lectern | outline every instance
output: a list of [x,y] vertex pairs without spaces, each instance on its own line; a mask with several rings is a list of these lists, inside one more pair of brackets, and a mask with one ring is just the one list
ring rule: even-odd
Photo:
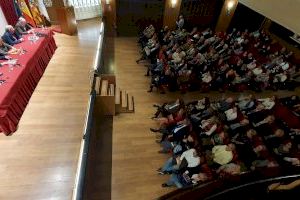
[[48,15],[49,13],[50,20],[53,25],[60,25],[61,27],[62,33],[69,34],[67,35],[72,35],[76,33],[77,31],[77,27],[74,8],[73,6],[67,6],[69,5],[68,3],[66,4],[65,5],[64,0],[52,0],[52,4],[51,7],[47,7]]
[[61,27],[62,33],[64,33],[70,35],[75,35],[73,34],[77,33],[77,25],[75,17],[74,7],[72,6],[68,6],[70,7],[57,7],[56,9],[57,19]]

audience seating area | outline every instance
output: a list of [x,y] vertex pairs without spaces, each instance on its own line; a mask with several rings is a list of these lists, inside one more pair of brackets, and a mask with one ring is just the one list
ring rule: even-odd
[[189,33],[185,29],[169,30],[167,26],[158,32],[151,24],[140,35],[139,41],[142,57],[136,62],[138,63],[142,60],[146,60],[150,61],[146,76],[152,75],[149,93],[155,86],[161,93],[165,93],[166,88],[171,91],[179,90],[183,93],[189,90],[199,90],[206,92],[213,90],[225,91],[226,90],[241,92],[245,90],[252,90],[258,92],[264,90],[294,90],[299,84],[300,79],[299,64],[299,60],[295,59],[294,54],[281,45],[276,41],[272,40],[270,36],[262,30],[252,32],[233,29],[227,33],[221,32],[214,32],[208,28],[203,31],[199,31],[196,27]]
[[217,101],[212,101],[207,97],[196,101],[185,103],[180,99],[160,105],[154,105],[156,111],[152,119],[157,122],[158,127],[149,129],[153,132],[157,133],[157,141],[162,147],[159,153],[164,153],[170,155],[170,158],[158,169],[158,173],[162,175],[170,174],[170,178],[167,182],[162,184],[163,187],[175,186],[182,188],[203,183],[217,179],[226,179],[238,176],[244,173],[251,173],[260,171],[266,173],[270,172],[275,169],[284,169],[288,172],[295,170],[299,170],[300,162],[300,98],[297,96],[293,96],[282,98],[273,97],[260,99],[251,96],[241,96],[236,99],[232,97],[225,98]]

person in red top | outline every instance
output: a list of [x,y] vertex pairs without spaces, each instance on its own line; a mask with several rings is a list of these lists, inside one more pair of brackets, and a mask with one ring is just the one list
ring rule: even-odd
[[162,60],[166,60],[167,58],[166,54],[167,48],[167,46],[165,45],[161,47],[158,54],[158,59]]

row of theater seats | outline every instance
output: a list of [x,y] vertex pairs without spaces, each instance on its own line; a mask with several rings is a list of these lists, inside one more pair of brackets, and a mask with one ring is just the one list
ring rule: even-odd
[[151,74],[152,78],[149,93],[154,86],[164,93],[166,88],[171,91],[179,90],[184,93],[190,90],[200,90],[203,92],[207,92],[211,90],[218,90],[223,92],[227,90],[238,92],[246,90],[260,91],[265,90],[293,90],[298,87],[300,82],[299,61],[294,53],[274,40],[269,34],[262,30],[251,32],[247,30],[240,31],[235,29],[227,33],[221,32],[213,32],[210,28],[200,32],[196,26],[190,33],[184,29],[170,30],[166,27],[159,31],[152,26],[148,26],[144,31],[139,39],[139,42],[142,48],[142,57],[135,62],[139,63],[142,60],[147,60],[152,63],[148,67],[147,77]]
[[263,176],[273,177],[278,175],[280,171],[285,173],[287,172],[300,171],[300,122],[299,113],[300,99],[296,96],[281,98],[271,97],[273,98],[256,99],[251,95],[248,97],[242,97],[235,99],[231,97],[213,101],[207,97],[196,101],[185,103],[179,99],[177,101],[166,103],[162,105],[153,105],[158,108],[153,119],[158,122],[159,128],[155,129],[151,128],[151,131],[159,133],[156,138],[162,138],[156,141],[163,147],[158,153],[164,153],[170,156],[158,171],[159,174],[164,175],[171,174],[170,179],[161,186],[166,187],[175,186],[179,188],[183,188],[216,180],[229,180],[238,177],[243,174],[249,174],[253,178],[259,178]]

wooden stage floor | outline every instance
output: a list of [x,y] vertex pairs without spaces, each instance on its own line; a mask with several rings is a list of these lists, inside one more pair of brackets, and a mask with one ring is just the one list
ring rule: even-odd
[[61,34],[55,34],[56,43],[58,47],[44,74],[31,98],[29,103],[20,121],[18,130],[11,136],[0,135],[0,175],[1,179],[0,184],[0,199],[7,200],[14,200],[71,199],[77,166],[79,152],[86,112],[90,87],[89,73],[94,60],[95,51],[99,34],[99,20],[80,21],[78,36],[69,36]]

